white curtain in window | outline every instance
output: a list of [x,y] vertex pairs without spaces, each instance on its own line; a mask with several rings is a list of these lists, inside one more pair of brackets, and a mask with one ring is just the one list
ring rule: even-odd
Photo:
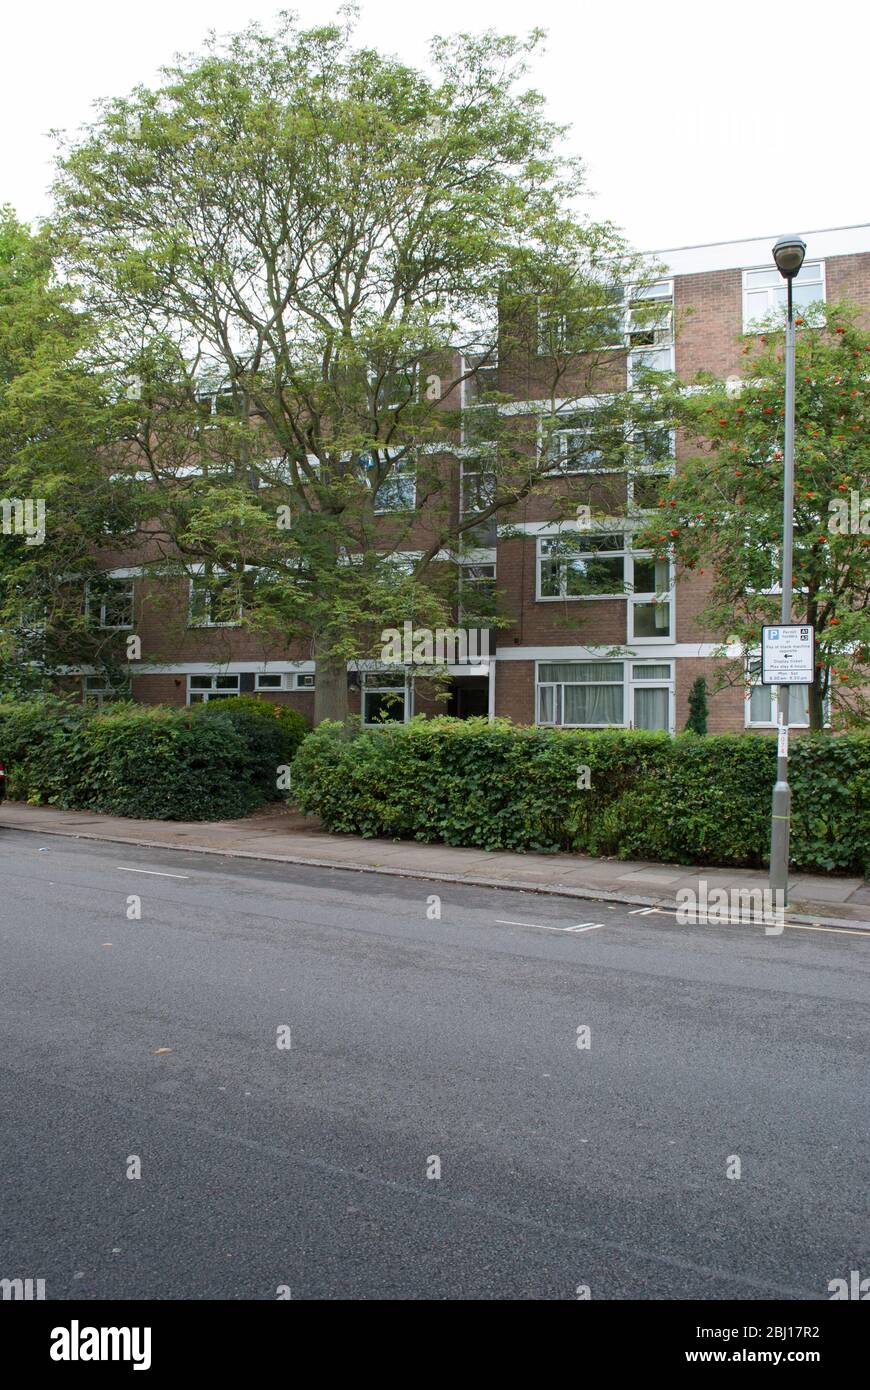
[[565,685],[564,690],[564,724],[589,724],[600,725],[623,724],[623,687],[621,683],[604,686],[588,685]]
[[665,687],[652,687],[648,688],[636,688],[634,695],[634,724],[636,728],[651,730],[667,730],[669,726],[669,690]]

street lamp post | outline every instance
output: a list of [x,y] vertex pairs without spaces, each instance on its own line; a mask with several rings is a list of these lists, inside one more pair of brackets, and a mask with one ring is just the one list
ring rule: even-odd
[[[793,281],[803,263],[807,246],[800,237],[781,237],[773,248],[774,262],[787,284],[787,311],[785,357],[785,418],[782,561],[781,576],[781,621],[784,626],[790,624],[792,615],[794,488],[795,392],[795,327],[793,313]],[[780,727],[776,782],[773,790],[770,863],[770,885],[774,904],[787,905],[791,798],[791,791],[788,780],[788,732],[790,709],[790,687],[782,684],[779,688],[778,709]]]

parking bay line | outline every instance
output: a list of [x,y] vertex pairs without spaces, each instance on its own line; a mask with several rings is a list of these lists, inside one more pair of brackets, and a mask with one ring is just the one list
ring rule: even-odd
[[169,877],[179,879],[189,879],[188,875],[175,874],[158,871],[146,870],[124,866],[115,866],[118,871],[132,872],[157,876]]
[[511,925],[529,928],[547,930],[560,933],[577,933],[595,929],[600,929],[604,924],[589,922],[572,926],[553,926],[545,924],[530,923],[504,919],[496,919],[496,924],[503,925]]

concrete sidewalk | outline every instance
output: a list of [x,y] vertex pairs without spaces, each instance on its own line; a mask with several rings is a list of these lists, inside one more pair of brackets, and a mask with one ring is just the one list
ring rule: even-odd
[[[649,906],[674,907],[676,890],[706,884],[708,890],[766,888],[767,871],[690,866],[596,858],[567,854],[522,854],[335,835],[320,830],[318,822],[280,805],[269,806],[242,820],[211,822],[177,822],[129,819],[87,812],[0,802],[0,828],[166,849],[175,849],[406,876]],[[795,873],[791,879],[790,920],[870,930],[870,884],[859,878]]]

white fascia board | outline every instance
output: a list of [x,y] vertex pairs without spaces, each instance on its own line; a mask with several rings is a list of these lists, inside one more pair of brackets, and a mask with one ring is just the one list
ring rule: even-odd
[[[671,276],[693,275],[728,269],[743,269],[759,267],[773,268],[772,248],[781,233],[771,235],[724,242],[664,249],[647,253],[650,260],[663,263]],[[870,252],[870,224],[860,224],[847,227],[819,230],[801,233],[807,245],[806,261],[816,261],[846,255]]]
[[742,648],[738,645],[723,650],[722,644],[714,643],[693,644],[687,643],[664,642],[662,643],[637,645],[603,644],[595,646],[540,646],[496,648],[496,661],[574,661],[611,659],[616,660],[651,661],[662,661],[683,658],[709,658],[732,659],[741,656]]

